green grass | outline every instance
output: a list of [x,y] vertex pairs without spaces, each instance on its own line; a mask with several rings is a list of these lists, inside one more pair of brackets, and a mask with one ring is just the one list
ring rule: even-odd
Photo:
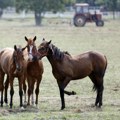
[[94,23],[90,24],[89,22],[86,26],[81,28],[77,28],[72,25],[68,24],[69,20],[67,19],[65,23],[61,20],[56,18],[54,19],[44,19],[41,27],[34,27],[34,20],[32,19],[18,20],[20,19],[4,20],[0,20],[0,48],[9,47],[13,47],[15,44],[25,46],[27,42],[24,40],[24,36],[31,37],[37,36],[37,40],[36,42],[38,46],[44,37],[47,40],[52,40],[52,43],[62,50],[67,51],[73,55],[76,55],[90,50],[97,51],[101,52],[107,56],[108,61],[108,65],[104,80],[104,86],[105,88],[103,98],[103,106],[101,109],[97,109],[91,106],[95,103],[96,93],[92,92],[92,88],[93,84],[88,77],[77,81],[71,81],[69,85],[68,85],[66,89],[71,91],[73,90],[77,92],[77,95],[73,96],[69,96],[65,95],[66,105],[65,110],[60,111],[61,103],[59,95],[59,90],[55,78],[53,77],[50,64],[46,58],[43,58],[44,68],[44,73],[42,81],[40,87],[39,101],[38,108],[34,106],[27,107],[24,111],[19,110],[19,104],[18,83],[16,78],[14,81],[14,86],[15,90],[14,99],[14,105],[11,111],[7,105],[0,109],[0,120],[28,120],[26,119],[33,120],[119,120],[120,116],[120,72],[120,20],[111,21],[113,20],[107,20],[104,27],[96,27]]

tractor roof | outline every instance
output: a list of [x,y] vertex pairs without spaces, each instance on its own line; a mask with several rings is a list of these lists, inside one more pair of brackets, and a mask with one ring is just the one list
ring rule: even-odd
[[89,4],[87,3],[76,3],[75,6],[89,6]]

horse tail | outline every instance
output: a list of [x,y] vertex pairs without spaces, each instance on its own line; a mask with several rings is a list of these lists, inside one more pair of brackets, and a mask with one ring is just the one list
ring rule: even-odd
[[104,54],[105,64],[105,66],[101,74],[102,79],[103,78],[105,74],[106,68],[107,70],[107,58]]
[[107,57],[105,56],[104,56],[106,61],[105,70],[104,68],[103,77],[104,77],[106,69],[107,69],[107,63],[108,65],[107,61]]
[[92,89],[94,92],[97,91],[98,86],[97,88],[96,84],[94,84],[93,87],[93,89]]
[[[100,76],[103,78],[105,74],[105,72],[107,68],[107,57],[104,55],[104,58],[105,58],[105,67],[104,67],[104,70],[102,72]],[[99,86],[98,85],[94,83],[94,85],[93,85],[93,91],[97,91]],[[103,82],[103,81],[102,82]],[[103,83],[102,84],[103,84]]]

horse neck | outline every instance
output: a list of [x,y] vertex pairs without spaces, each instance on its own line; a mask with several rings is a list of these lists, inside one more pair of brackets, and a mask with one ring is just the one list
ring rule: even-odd
[[59,62],[59,61],[54,58],[52,54],[51,54],[47,56],[47,58],[50,63],[52,67],[53,69],[55,65],[55,64]]
[[64,52],[61,52],[60,49],[59,50],[56,46],[52,45],[52,47],[51,45],[52,49],[50,48],[48,52],[48,53],[47,57],[49,61],[53,68],[56,68],[57,66],[57,64],[61,64],[61,63],[63,60],[64,56]]
[[37,61],[32,61],[31,63],[38,66],[39,62],[39,60],[35,60]]

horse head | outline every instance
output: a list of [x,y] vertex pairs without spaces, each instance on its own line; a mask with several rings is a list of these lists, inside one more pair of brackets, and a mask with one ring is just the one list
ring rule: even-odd
[[35,43],[36,39],[36,35],[33,39],[29,38],[29,40],[25,35],[25,39],[27,42],[27,47],[26,45],[28,53],[29,61],[33,61],[37,60],[37,52],[38,54],[37,49]]
[[39,57],[40,59],[43,58],[43,57],[48,55],[49,54],[49,50],[51,50],[53,55],[53,51],[54,52],[52,48],[51,39],[49,42],[47,41],[43,38],[43,39],[42,43],[38,46]]
[[24,60],[23,52],[25,49],[26,48],[17,47],[15,44],[14,46],[13,59],[13,61],[15,64],[17,72],[21,72],[23,67],[23,66],[24,62],[23,64]]

